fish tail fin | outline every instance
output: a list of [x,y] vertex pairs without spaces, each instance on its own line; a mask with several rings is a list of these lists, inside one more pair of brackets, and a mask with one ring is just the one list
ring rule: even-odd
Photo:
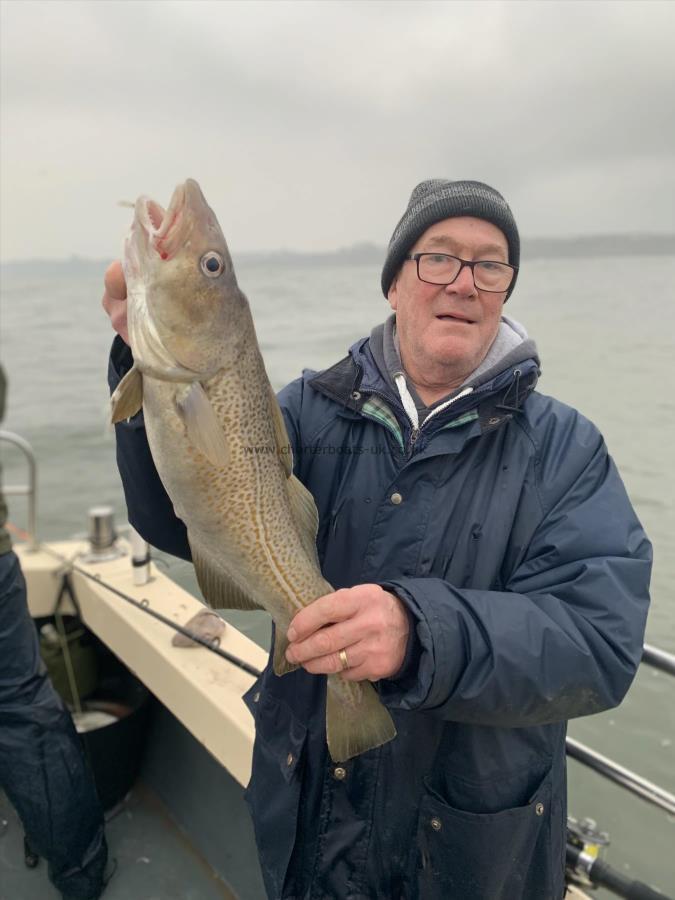
[[372,684],[368,681],[360,682],[344,682],[337,684],[338,676],[328,676],[326,708],[326,727],[328,748],[333,762],[341,762],[384,744],[396,736],[396,728],[389,712],[382,703]]

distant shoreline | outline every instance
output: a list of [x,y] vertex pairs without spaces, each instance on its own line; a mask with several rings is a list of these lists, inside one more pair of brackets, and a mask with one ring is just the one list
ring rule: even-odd
[[[637,256],[650,256],[675,255],[675,234],[650,234],[624,235],[600,235],[565,238],[523,238],[521,244],[521,259],[525,261],[540,259],[610,257],[626,255]],[[387,248],[369,243],[361,243],[331,252],[310,253],[282,250],[266,252],[232,252],[237,264],[242,266],[271,264],[287,267],[382,265]],[[38,273],[45,273],[49,271],[102,271],[109,261],[74,256],[66,259],[35,259],[0,262],[0,271],[4,274],[24,272],[29,268]]]

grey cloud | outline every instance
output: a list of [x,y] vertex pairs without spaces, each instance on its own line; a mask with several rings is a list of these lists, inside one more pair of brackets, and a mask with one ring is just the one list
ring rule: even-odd
[[[284,247],[326,249],[360,240],[386,241],[414,182],[429,175],[481,178],[498,186],[515,205],[524,232],[531,228],[546,234],[618,230],[675,230],[675,204],[666,201],[673,184],[675,123],[669,113],[675,70],[669,43],[675,21],[675,7],[668,3],[441,3],[379,2],[217,3],[5,2],[2,14],[2,205],[4,257],[108,253],[123,217],[109,212],[111,201],[148,191],[164,202],[178,179],[197,176],[219,216],[236,229],[234,244],[244,249]],[[39,195],[49,198],[38,223],[28,215]]]

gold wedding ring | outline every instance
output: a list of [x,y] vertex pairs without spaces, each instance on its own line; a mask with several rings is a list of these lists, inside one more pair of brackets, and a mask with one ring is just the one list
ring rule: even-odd
[[349,668],[349,664],[347,656],[345,649],[341,649],[338,654],[343,670],[347,670]]

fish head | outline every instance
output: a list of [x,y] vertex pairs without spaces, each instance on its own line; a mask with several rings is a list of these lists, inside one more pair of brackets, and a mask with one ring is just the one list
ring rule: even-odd
[[134,220],[125,245],[124,268],[129,297],[128,312],[130,341],[136,360],[157,369],[175,367],[204,375],[212,374],[234,357],[250,326],[250,313],[246,299],[238,287],[229,250],[216,216],[208,205],[196,180],[189,179],[177,187],[166,210],[150,198],[142,195],[136,202]]

